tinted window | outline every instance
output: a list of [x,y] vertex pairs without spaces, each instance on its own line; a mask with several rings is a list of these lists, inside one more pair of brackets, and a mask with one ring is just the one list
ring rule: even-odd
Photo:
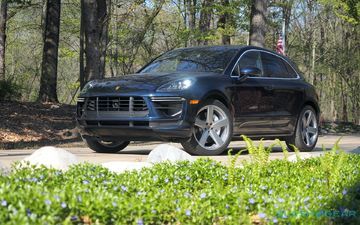
[[295,71],[290,65],[289,63],[285,62],[284,63],[287,69],[289,76],[289,77],[294,78],[298,77],[297,76],[297,73]]
[[262,72],[262,66],[260,52],[258,51],[251,51],[244,53],[241,57],[232,74],[232,76],[239,76],[240,74],[240,70],[241,68],[250,67],[255,67],[261,70]]
[[271,54],[262,52],[261,55],[262,55],[263,71],[264,76],[268,77],[283,78],[291,78],[294,77],[290,75],[287,68],[286,67],[285,63],[281,58]]
[[218,72],[220,73],[224,71],[229,63],[238,51],[237,49],[228,49],[221,47],[215,47],[213,48],[203,48],[183,49],[179,49],[168,52],[164,54],[143,69],[142,68],[141,73],[158,72],[174,72],[178,71],[191,72]]

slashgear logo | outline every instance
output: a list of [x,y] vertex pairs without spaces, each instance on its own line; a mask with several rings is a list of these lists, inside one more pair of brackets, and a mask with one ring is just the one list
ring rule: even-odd
[[336,218],[355,217],[359,216],[358,212],[354,210],[344,209],[346,210],[325,210],[311,211],[297,210],[288,212],[282,211],[278,211],[276,214],[277,217],[280,218],[301,217],[314,217],[319,218],[323,217]]

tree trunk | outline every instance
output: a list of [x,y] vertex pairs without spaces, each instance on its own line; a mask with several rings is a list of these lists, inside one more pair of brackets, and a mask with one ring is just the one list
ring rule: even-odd
[[288,42],[284,44],[286,45],[290,42],[287,41],[288,40],[288,33],[290,24],[291,12],[292,9],[294,4],[294,0],[284,0],[283,2],[283,6],[282,10],[283,14],[283,18],[285,21],[285,35],[284,40],[286,41]]
[[343,83],[343,79],[341,79],[340,84],[341,89],[342,111],[342,121],[344,122],[348,122],[348,118],[347,101],[347,96],[345,96],[345,91],[346,93],[345,86]]
[[199,40],[198,38],[198,45],[208,45],[208,41],[206,38],[207,34],[208,35],[210,28],[211,19],[212,17],[213,7],[214,0],[203,0],[203,2],[200,15],[199,26],[199,31],[201,32],[201,36]]
[[267,0],[253,0],[253,3],[251,7],[250,24],[249,44],[254,46],[263,47],[265,46],[266,23],[267,1]]
[[312,49],[311,66],[311,72],[313,80],[313,82],[312,82],[315,87],[317,84],[317,74],[315,74],[315,67],[316,63],[315,65],[316,57],[316,42],[313,38],[312,45]]
[[[119,72],[119,36],[117,35],[113,35],[113,39],[114,46],[113,50],[112,48],[110,54],[111,58],[110,62],[111,62],[110,66],[111,66],[111,77],[118,76]],[[116,34],[117,34],[119,29],[118,27],[118,23],[116,20],[113,24],[112,31],[113,32]]]
[[59,34],[60,22],[60,16],[61,0],[47,0],[46,12],[45,25],[43,54],[41,76],[39,98],[40,101],[45,102],[58,102],[57,93],[57,75],[58,53]]
[[107,42],[108,27],[107,16],[107,5],[108,1],[98,0],[84,0],[83,7],[85,39],[86,64],[85,69],[85,82],[95,79],[100,79],[104,77],[105,63],[106,52]]
[[7,13],[7,0],[1,0],[0,7],[0,80],[5,80],[5,53],[6,37],[6,33]]
[[83,10],[84,10],[85,37],[85,49],[86,55],[85,59],[86,63],[85,68],[85,82],[95,79],[101,78],[100,71],[100,61],[99,38],[99,32],[97,29],[97,0],[84,0],[84,6]]
[[197,44],[195,39],[194,37],[196,26],[196,10],[197,0],[185,0],[186,2],[187,14],[187,18],[188,24],[187,26],[190,32],[190,40],[189,42],[190,46],[194,46]]
[[226,32],[227,24],[228,26],[231,20],[231,16],[228,12],[229,4],[229,0],[221,0],[221,2],[225,10],[220,16],[218,23],[218,27],[223,29],[222,40],[222,44],[225,45],[230,45],[231,43],[231,39],[229,35]]
[[79,62],[79,69],[80,75],[79,73],[80,89],[81,89],[84,87],[86,79],[85,78],[84,58],[85,53],[84,50],[85,45],[84,44],[85,33],[84,28],[84,0],[81,0],[81,7],[80,30],[80,43]]
[[98,1],[98,26],[100,29],[99,45],[100,51],[100,68],[99,72],[102,77],[104,77],[106,73],[105,70],[106,58],[106,54],[108,43],[108,33],[110,21],[111,7],[111,0],[105,0],[101,1],[102,0]]

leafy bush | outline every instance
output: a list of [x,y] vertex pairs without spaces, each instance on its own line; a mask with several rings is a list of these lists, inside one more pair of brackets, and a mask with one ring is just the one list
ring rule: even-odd
[[13,100],[20,99],[21,97],[21,87],[12,81],[10,80],[0,80],[0,100]]
[[[360,175],[359,171],[360,155],[340,155],[333,152],[324,156],[294,163],[284,160],[276,160],[263,163],[244,163],[242,168],[236,167],[234,163],[227,167],[208,159],[199,159],[193,163],[185,162],[175,164],[161,163],[137,172],[129,172],[121,174],[112,173],[102,167],[89,164],[78,165],[65,172],[43,168],[28,168],[17,165],[11,173],[0,177],[0,224],[160,224],[360,224]],[[332,170],[337,170],[332,177],[328,173]]]

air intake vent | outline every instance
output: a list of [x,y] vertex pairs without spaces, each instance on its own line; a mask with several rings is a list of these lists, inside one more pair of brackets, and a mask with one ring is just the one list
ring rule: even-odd
[[185,100],[184,98],[180,97],[152,97],[151,100],[153,103],[154,107],[161,116],[168,118],[178,118],[181,116],[183,108],[183,104]]

